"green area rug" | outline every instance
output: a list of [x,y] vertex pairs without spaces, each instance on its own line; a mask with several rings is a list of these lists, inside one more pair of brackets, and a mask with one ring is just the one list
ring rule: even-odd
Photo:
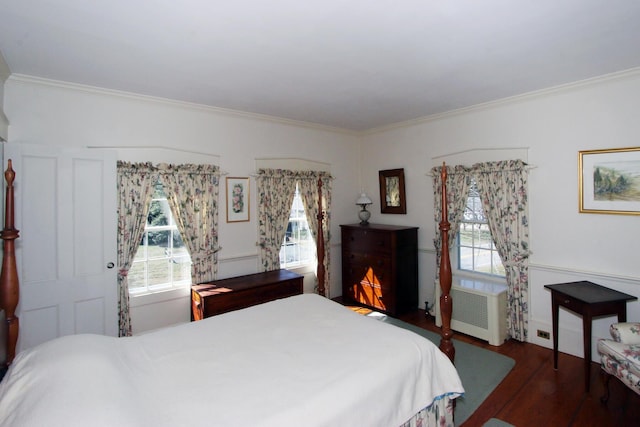
[[[512,369],[515,364],[514,360],[503,355],[453,339],[456,351],[455,365],[465,389],[465,393],[463,397],[457,399],[455,414],[455,425],[461,425],[472,414]],[[370,316],[391,324],[416,332],[439,346],[440,336],[435,333],[393,318],[373,312]]]
[[514,426],[510,424],[495,418],[492,418],[486,422],[483,426],[484,427],[514,427]]

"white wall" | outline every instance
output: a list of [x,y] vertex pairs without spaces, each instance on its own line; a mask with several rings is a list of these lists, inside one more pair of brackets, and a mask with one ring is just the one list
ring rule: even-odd
[[[167,147],[171,149],[118,149],[120,159],[137,161],[147,157],[154,161],[197,161],[214,155],[223,170],[234,176],[247,176],[255,172],[255,158],[294,157],[329,163],[336,179],[333,187],[331,296],[340,295],[339,224],[356,222],[357,208],[353,203],[362,188],[374,201],[371,222],[419,226],[420,302],[433,302],[433,279],[435,275],[432,179],[426,175],[438,157],[474,149],[527,147],[528,161],[532,166],[529,183],[531,256],[530,341],[549,347],[552,341],[536,338],[536,329],[551,330],[550,294],[542,287],[546,284],[586,279],[638,296],[640,285],[637,255],[640,251],[638,216],[578,214],[577,157],[580,150],[637,146],[640,133],[640,70],[597,80],[405,124],[360,136],[333,130],[224,112],[219,110],[14,76],[5,83],[5,110],[10,121],[9,143],[25,142],[69,146]],[[254,192],[250,222],[227,224],[221,215],[220,228],[220,278],[257,271],[255,242],[256,234]],[[407,215],[380,215],[378,170],[405,168]],[[134,320],[142,331],[187,318],[189,297],[180,296],[177,300],[135,305]],[[560,351],[582,355],[581,318],[563,310],[560,317]],[[594,321],[594,339],[605,335],[613,317]],[[640,302],[628,304],[628,319],[640,320]]]
[[[358,214],[354,202],[358,194],[358,136],[341,131],[248,115],[188,104],[156,99],[13,75],[5,84],[5,109],[10,121],[9,143],[29,143],[76,147],[116,147],[120,160],[181,163],[186,162],[208,162],[217,164],[231,176],[250,176],[256,173],[255,158],[299,158],[328,163],[335,180],[333,186],[332,234],[336,238],[332,243],[331,296],[341,295],[339,236],[339,224],[354,221]],[[223,185],[220,192],[219,243],[223,248],[219,256],[219,278],[258,272],[256,241],[257,237],[255,181],[252,177],[251,184],[250,222],[227,223],[224,209],[225,193]],[[135,333],[189,319],[189,296],[186,291],[166,295],[134,299],[132,303],[132,317]],[[309,276],[305,282],[305,291],[313,290],[313,281]]]
[[[420,268],[420,301],[433,301],[433,283],[435,275],[433,201],[432,180],[426,173],[442,160],[433,158],[474,149],[513,148],[528,148],[528,162],[535,168],[530,171],[529,188],[530,239],[531,249],[530,341],[549,347],[552,341],[535,337],[537,329],[551,331],[551,312],[550,293],[543,288],[544,284],[581,280],[589,280],[640,297],[640,273],[638,257],[640,250],[640,216],[584,214],[578,213],[578,151],[585,150],[640,146],[640,119],[640,70],[631,72],[503,101],[371,133],[365,137],[362,146],[363,186],[374,199],[371,222],[378,222],[419,226]],[[378,169],[405,168],[408,215],[380,215],[378,188]],[[563,310],[560,317],[560,350],[576,355],[582,355],[581,318]],[[608,336],[608,325],[616,318],[604,318],[594,322],[594,346],[597,337]],[[628,319],[640,320],[640,302],[628,303]]]
[[0,53],[0,141],[6,141],[8,138],[8,129],[9,123],[3,109],[4,105],[4,85],[5,81],[9,78],[10,74],[10,70],[1,52]]

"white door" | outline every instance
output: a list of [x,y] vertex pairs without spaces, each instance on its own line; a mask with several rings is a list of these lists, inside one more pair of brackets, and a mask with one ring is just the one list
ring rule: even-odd
[[116,152],[88,149],[73,149],[25,144],[9,143],[4,146],[5,169],[9,158],[15,171],[15,225],[20,234],[16,242],[16,254],[20,284],[20,301],[17,311],[20,323],[18,352],[59,336],[82,333],[93,333],[118,336],[116,257],[117,222],[116,201]]

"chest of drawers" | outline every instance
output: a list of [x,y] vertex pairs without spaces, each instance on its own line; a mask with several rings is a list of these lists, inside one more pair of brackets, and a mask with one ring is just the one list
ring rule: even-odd
[[215,315],[252,306],[266,302],[303,293],[303,276],[285,269],[271,271],[235,277],[208,282],[192,286],[192,320],[200,320]]
[[372,224],[364,226],[354,224],[350,225],[341,225],[342,257],[342,293],[344,302],[366,306],[392,315],[396,315],[418,308],[418,300],[417,227],[412,227]]

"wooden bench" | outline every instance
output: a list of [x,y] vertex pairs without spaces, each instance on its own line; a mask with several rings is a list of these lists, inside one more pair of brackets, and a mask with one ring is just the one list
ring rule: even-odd
[[303,293],[303,276],[285,269],[271,271],[206,282],[192,286],[192,320],[200,320],[215,315],[248,307],[270,301]]

